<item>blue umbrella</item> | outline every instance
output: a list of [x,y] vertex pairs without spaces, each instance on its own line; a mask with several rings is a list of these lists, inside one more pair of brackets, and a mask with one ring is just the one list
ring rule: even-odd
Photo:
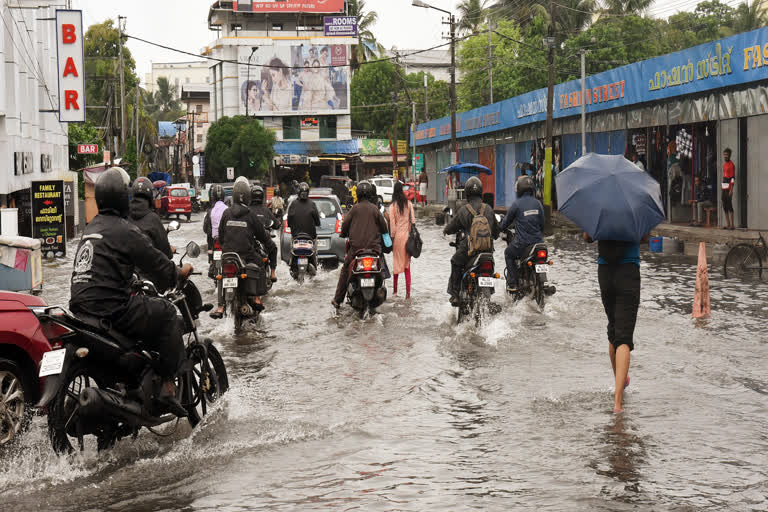
[[575,223],[595,240],[639,241],[665,218],[659,184],[648,174],[620,155],[603,155],[590,153],[582,157],[555,177],[561,213]]
[[454,172],[462,172],[475,173],[479,174],[482,173],[492,175],[492,170],[482,165],[474,163],[461,163],[442,169],[439,174]]

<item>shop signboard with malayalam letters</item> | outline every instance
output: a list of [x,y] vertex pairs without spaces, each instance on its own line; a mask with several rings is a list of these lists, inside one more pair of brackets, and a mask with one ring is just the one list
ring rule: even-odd
[[52,180],[50,181],[32,181],[31,186],[31,193],[33,228],[33,237],[41,240],[41,248],[43,255],[61,257],[66,255],[65,201],[64,180]]

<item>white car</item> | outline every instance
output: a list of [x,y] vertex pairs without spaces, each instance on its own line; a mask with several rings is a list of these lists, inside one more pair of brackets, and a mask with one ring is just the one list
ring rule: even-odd
[[390,175],[380,175],[370,178],[368,181],[376,186],[377,194],[384,203],[391,203],[395,179]]

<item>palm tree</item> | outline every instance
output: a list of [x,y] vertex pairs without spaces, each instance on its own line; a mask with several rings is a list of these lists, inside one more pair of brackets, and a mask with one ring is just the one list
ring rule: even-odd
[[517,22],[521,27],[525,27],[539,15],[549,20],[549,15],[546,5],[550,3],[545,0],[498,0],[496,3],[487,8],[487,16],[491,18],[513,20]]
[[734,16],[732,28],[735,33],[741,33],[753,30],[768,25],[768,3],[764,0],[753,0],[750,4],[747,0],[737,7]]
[[372,31],[373,26],[377,22],[378,16],[375,11],[366,12],[366,7],[365,0],[348,0],[348,16],[357,16],[358,24],[358,37],[359,41],[358,45],[354,48],[357,62],[364,61],[377,58],[384,50],[383,46],[378,42]]
[[154,93],[154,104],[159,110],[165,112],[181,110],[181,102],[176,98],[178,93],[177,87],[169,82],[168,78],[160,76],[157,80],[157,89]]
[[457,6],[459,21],[457,29],[461,33],[466,33],[477,34],[486,17],[486,10],[485,8],[486,0],[464,0]]
[[607,14],[620,15],[637,14],[641,14],[649,8],[654,2],[654,0],[603,0],[603,11]]

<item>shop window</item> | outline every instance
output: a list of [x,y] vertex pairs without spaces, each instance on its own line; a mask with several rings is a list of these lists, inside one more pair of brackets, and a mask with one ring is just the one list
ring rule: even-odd
[[299,116],[288,116],[283,118],[283,140],[300,140],[301,136],[300,131],[300,124],[301,122]]
[[199,143],[203,141],[203,135],[201,134],[197,134],[196,137],[196,141]]
[[198,113],[202,113],[202,104],[197,104],[196,107],[196,112]]
[[336,116],[324,116],[320,118],[320,139],[336,139],[337,135],[337,120]]

